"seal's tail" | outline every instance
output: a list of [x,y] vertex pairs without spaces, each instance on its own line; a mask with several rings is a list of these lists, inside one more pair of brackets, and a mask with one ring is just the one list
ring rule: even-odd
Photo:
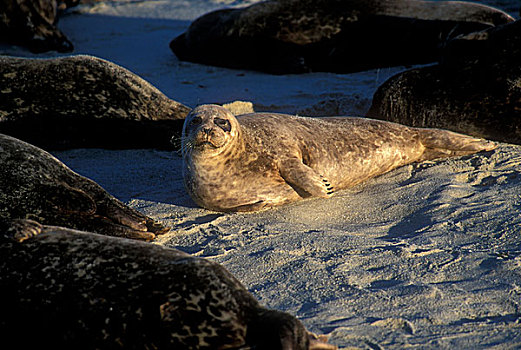
[[483,139],[457,133],[445,130],[436,129],[418,128],[421,143],[426,148],[420,160],[420,161],[429,160],[454,156],[461,156],[476,153],[482,151],[489,151],[494,149],[498,146],[496,143]]

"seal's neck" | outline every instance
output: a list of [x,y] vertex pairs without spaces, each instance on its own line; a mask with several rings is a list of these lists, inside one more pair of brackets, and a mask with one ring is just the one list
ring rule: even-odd
[[242,130],[243,129],[239,129],[236,136],[231,139],[229,143],[227,143],[224,150],[220,153],[219,157],[225,160],[235,160],[241,157],[245,150],[246,141],[244,137],[245,136]]

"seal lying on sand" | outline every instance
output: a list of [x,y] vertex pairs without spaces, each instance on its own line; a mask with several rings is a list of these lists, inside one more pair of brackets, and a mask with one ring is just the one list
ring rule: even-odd
[[224,267],[210,261],[157,245],[49,226],[43,227],[32,221],[20,220],[0,231],[0,284],[2,291],[0,302],[0,331],[3,335],[2,341],[20,348],[91,349],[291,349],[299,350],[314,349],[335,349],[336,347],[323,342],[324,338],[311,335],[296,318],[283,312],[265,309]]
[[437,65],[413,69],[395,75],[379,87],[372,100],[372,105],[367,114],[372,118],[382,119],[417,127],[437,127],[503,142],[521,144],[521,20],[456,38],[447,43],[441,63]]
[[183,120],[190,108],[170,99],[153,86],[135,74],[111,62],[91,56],[79,55],[52,59],[30,59],[7,57],[0,57],[0,133],[8,134],[45,149],[55,149],[89,147],[121,149],[128,148],[156,148],[171,149],[169,142],[172,130],[181,131]]
[[223,211],[251,211],[291,202],[308,197],[329,197],[334,191],[351,187],[363,181],[409,163],[445,157],[470,154],[495,148],[495,143],[439,129],[416,129],[393,123],[363,118],[340,117],[336,118],[308,118],[268,113],[254,113],[235,117],[225,109],[216,105],[203,105],[194,109],[185,120],[182,138],[183,174],[187,190],[197,204],[210,210]]
[[44,224],[57,225],[100,233],[144,240],[153,240],[156,234],[166,233],[168,229],[142,214],[130,208],[109,194],[96,183],[75,173],[58,160],[48,153],[36,147],[14,138],[0,134],[0,219],[33,219]]
[[258,70],[276,74],[324,71],[345,73],[381,67],[435,62],[438,58],[440,49],[449,38],[513,21],[512,17],[500,10],[476,3],[456,1],[382,0],[279,0],[275,1],[263,1],[244,8],[218,10],[204,15],[194,21],[186,31],[171,42],[170,47],[177,57],[181,60],[226,67]]
[[31,52],[38,53],[54,50],[61,52],[69,52],[73,50],[73,45],[61,31],[56,26],[58,15],[58,8],[63,9],[72,5],[70,3],[78,1],[50,0],[0,0],[0,40],[11,43],[28,47]]

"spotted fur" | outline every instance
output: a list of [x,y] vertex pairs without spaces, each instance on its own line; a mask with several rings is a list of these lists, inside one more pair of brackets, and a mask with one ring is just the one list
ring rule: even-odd
[[[183,129],[183,173],[187,190],[196,203],[208,209],[220,211],[250,211],[279,205],[310,197],[329,197],[336,191],[354,186],[368,179],[413,162],[466,154],[492,149],[496,146],[488,141],[438,129],[419,129],[388,122],[364,118],[346,117],[324,118],[310,118],[270,113],[254,113],[235,117],[225,109],[216,105],[204,105],[196,108],[187,116]],[[214,123],[218,119],[227,119],[231,127],[228,132]],[[191,122],[195,119],[199,120],[196,126]]]
[[299,350],[335,348],[307,333],[304,327],[295,317],[279,311],[266,309],[224,268],[216,263],[189,255],[180,251],[153,244],[50,226],[43,226],[29,220],[17,220],[9,223],[0,220],[0,284],[2,291],[0,302],[0,333],[5,344],[13,344],[22,349],[38,348],[69,349],[212,349],[290,349]]

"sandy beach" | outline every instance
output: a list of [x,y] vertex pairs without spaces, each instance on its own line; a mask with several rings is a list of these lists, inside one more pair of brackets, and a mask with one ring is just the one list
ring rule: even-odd
[[[96,181],[110,193],[130,206],[171,227],[171,231],[155,242],[221,263],[241,281],[263,305],[296,315],[310,331],[330,335],[330,342],[344,349],[521,349],[521,145],[500,144],[496,150],[479,154],[405,166],[351,189],[338,192],[331,199],[313,199],[255,213],[224,214],[201,209],[190,199],[183,186],[180,155],[174,152],[136,149],[130,150],[75,149],[52,153],[75,171]],[[249,4],[256,1],[165,0],[161,1],[121,1],[74,8],[62,17],[59,26],[75,45],[74,54],[89,54],[110,60],[143,77],[171,98],[192,107],[204,103],[223,103],[236,100],[253,101],[255,110],[310,114],[322,109],[340,114],[360,115],[366,111],[376,88],[390,76],[408,67],[398,67],[348,74],[319,73],[275,76],[256,72],[218,68],[178,61],[168,47],[169,41],[185,30],[193,19],[213,9]],[[1,46],[2,54],[36,57],[17,47]],[[502,8],[510,12],[513,1]],[[55,57],[52,53],[37,57]]]

